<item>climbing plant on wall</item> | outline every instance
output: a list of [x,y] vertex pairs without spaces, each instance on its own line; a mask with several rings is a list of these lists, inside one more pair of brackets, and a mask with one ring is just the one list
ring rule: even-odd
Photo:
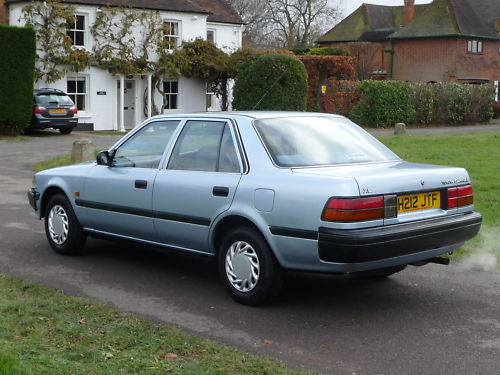
[[90,52],[73,46],[72,39],[67,35],[68,26],[75,23],[75,10],[74,6],[62,3],[52,0],[48,0],[43,2],[33,2],[23,7],[21,19],[25,21],[26,26],[30,26],[35,30],[36,42],[36,57],[35,80],[43,79],[46,82],[50,83],[63,78],[68,71],[77,72],[84,70],[90,64]]

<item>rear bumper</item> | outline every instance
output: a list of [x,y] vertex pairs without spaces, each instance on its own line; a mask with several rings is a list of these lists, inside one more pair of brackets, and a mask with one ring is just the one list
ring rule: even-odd
[[433,219],[374,228],[350,230],[340,230],[324,228],[319,229],[318,251],[322,262],[349,264],[355,263],[374,262],[386,259],[400,257],[439,249],[462,243],[476,235],[479,231],[482,220],[481,214],[473,212],[465,214],[456,215],[445,218]]
[[70,118],[51,118],[37,117],[33,116],[30,126],[31,129],[35,129],[54,128],[58,129],[61,128],[75,128],[78,124],[78,117]]

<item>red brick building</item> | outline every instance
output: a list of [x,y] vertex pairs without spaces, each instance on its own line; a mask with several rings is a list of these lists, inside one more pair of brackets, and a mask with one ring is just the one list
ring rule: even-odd
[[6,8],[4,2],[4,0],[0,0],[0,24],[3,23],[7,23],[7,19]]
[[500,79],[500,5],[498,0],[434,0],[431,4],[415,5],[413,0],[404,0],[404,6],[393,7],[364,4],[353,13],[317,41],[322,46],[346,46],[358,56],[370,73],[392,79],[407,81],[435,82],[446,81],[480,83],[492,82]]

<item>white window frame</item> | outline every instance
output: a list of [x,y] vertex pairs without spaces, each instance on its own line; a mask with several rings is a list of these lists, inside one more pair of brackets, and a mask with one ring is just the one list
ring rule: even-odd
[[[177,82],[177,92],[171,92],[173,91],[168,92],[164,91],[164,94],[169,96],[169,101],[168,108],[167,108],[165,103],[163,103],[163,111],[178,111],[180,108],[180,95],[181,89],[180,80],[176,79],[164,79],[163,82],[163,89],[165,89],[165,83],[168,82]],[[170,97],[175,95],[176,97],[176,108],[170,108],[171,104],[170,99]]]
[[[206,107],[206,111],[212,110],[214,109],[215,101],[215,94],[211,89],[210,85],[207,82],[206,87],[206,104],[205,102]],[[210,100],[210,106],[208,105],[209,103]]]
[[[88,14],[82,13],[75,13],[75,21],[72,28],[68,28],[67,31],[67,35],[72,39],[73,47],[76,48],[87,48],[88,42],[87,44],[88,26]],[[83,33],[83,45],[75,44],[76,42],[76,33]],[[76,18],[79,17],[83,17],[83,29],[77,29],[76,26],[77,23]],[[69,36],[69,33],[73,33],[73,37]]]
[[211,39],[208,38],[208,34],[209,32],[213,33],[213,39],[212,41],[215,45],[216,43],[216,34],[217,36],[216,29],[214,28],[207,28],[207,41]]
[[467,41],[467,52],[471,54],[482,54],[484,50],[484,45],[482,40],[474,39],[473,41],[472,39]]
[[[84,86],[85,92],[78,92],[78,86],[79,85],[75,84],[76,92],[71,92],[68,90],[66,90],[67,95],[73,99],[73,97],[75,98],[74,102],[77,107],[79,112],[89,113],[90,109],[89,80],[89,75],[68,75],[66,78],[66,89],[69,81],[84,81]],[[84,98],[85,109],[78,107],[78,103],[77,98],[79,96],[83,96]]]
[[[175,48],[180,46],[181,44],[181,20],[165,19],[163,20],[164,30],[163,28],[164,35],[164,39],[168,41],[173,42],[170,48],[168,49],[175,49]],[[172,33],[172,24],[175,24],[177,28],[177,33]],[[171,33],[166,34],[167,26],[168,25],[170,32]]]

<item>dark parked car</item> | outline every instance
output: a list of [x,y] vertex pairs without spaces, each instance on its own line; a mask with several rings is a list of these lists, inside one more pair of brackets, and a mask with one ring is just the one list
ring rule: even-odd
[[50,88],[43,88],[34,90],[34,104],[32,117],[29,130],[36,129],[52,128],[57,129],[63,134],[69,134],[78,124],[78,110],[75,104],[67,94],[61,90]]

